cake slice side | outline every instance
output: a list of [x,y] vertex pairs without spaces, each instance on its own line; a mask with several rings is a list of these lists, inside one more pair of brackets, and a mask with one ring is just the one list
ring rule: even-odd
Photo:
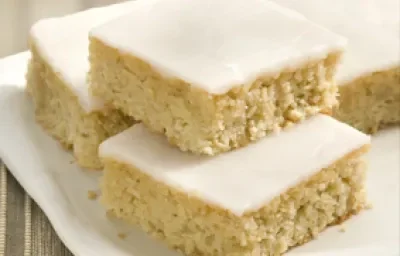
[[381,70],[365,75],[339,86],[340,102],[339,106],[333,110],[333,116],[339,120],[352,126],[363,132],[372,134],[377,132],[381,128],[391,125],[400,124],[400,67],[396,67],[384,70]]
[[124,115],[120,111],[109,108],[105,108],[100,111],[94,111],[88,114],[81,104],[77,96],[70,90],[70,86],[66,85],[64,80],[53,70],[52,66],[43,59],[37,49],[34,42],[32,40],[30,45],[31,55],[27,75],[27,91],[31,97],[34,106],[35,116],[36,120],[46,132],[58,141],[68,150],[72,150],[78,164],[83,167],[93,169],[101,169],[103,166],[98,157],[98,148],[101,142],[110,137],[126,129],[134,123],[133,119]]
[[116,134],[131,126],[134,122],[132,118],[122,114],[120,111],[110,108],[89,95],[86,79],[88,68],[88,33],[91,26],[105,21],[120,13],[126,12],[124,6],[128,8],[129,4],[118,4],[105,7],[92,9],[61,17],[42,20],[34,24],[30,32],[29,45],[31,53],[31,58],[26,76],[27,84],[27,90],[32,99],[36,119],[46,132],[56,139],[66,148],[72,150],[79,165],[86,168],[101,169],[102,165],[98,157],[98,145],[107,138]]

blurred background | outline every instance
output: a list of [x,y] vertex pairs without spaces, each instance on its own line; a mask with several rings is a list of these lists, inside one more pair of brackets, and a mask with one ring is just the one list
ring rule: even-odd
[[33,23],[40,19],[55,16],[60,16],[85,9],[124,1],[122,0],[0,0],[0,58],[22,51],[27,50],[27,41],[29,29]]

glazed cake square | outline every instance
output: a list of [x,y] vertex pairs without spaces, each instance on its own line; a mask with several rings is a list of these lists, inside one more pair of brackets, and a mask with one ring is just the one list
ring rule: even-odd
[[250,0],[229,1],[197,0],[192,1],[170,0],[137,1],[131,13],[93,29],[90,36],[90,67],[91,92],[116,108],[142,122],[153,132],[165,134],[171,144],[178,146],[183,151],[189,151],[199,154],[214,155],[244,146],[269,134],[321,112],[330,112],[336,104],[337,87],[333,79],[337,64],[347,42],[344,38],[308,21],[301,15],[268,1]]
[[97,169],[102,167],[98,157],[98,146],[103,140],[124,130],[133,124],[132,118],[123,115],[120,111],[105,107],[103,101],[89,95],[88,86],[86,79],[89,68],[88,55],[88,33],[91,28],[127,12],[133,3],[125,3],[105,7],[92,9],[63,17],[41,20],[32,27],[30,33],[30,44],[31,56],[27,76],[27,90],[33,100],[37,122],[52,136],[62,143],[67,149],[72,149],[79,165],[84,167]]
[[370,140],[368,136],[345,124],[325,115],[317,115],[281,133],[268,136],[246,147],[211,158],[182,152],[168,143],[164,137],[148,131],[143,124],[139,124],[103,142],[100,147],[100,156],[105,165],[104,176],[102,182],[102,201],[108,210],[115,216],[140,227],[152,236],[165,242],[171,247],[188,255],[233,256],[261,256],[280,255],[292,247],[303,244],[314,238],[327,227],[342,222],[366,206],[365,183],[366,166],[362,157],[369,147]]
[[301,13],[308,19],[346,37],[348,41],[348,46],[342,62],[338,69],[337,78],[339,89],[339,107],[333,112],[336,118],[351,125],[364,132],[374,133],[381,127],[392,124],[400,123],[400,11],[400,2],[396,0],[372,1],[369,5],[362,0],[355,0],[351,1],[343,0],[332,1],[310,0],[301,1],[293,0],[277,0],[276,2]]

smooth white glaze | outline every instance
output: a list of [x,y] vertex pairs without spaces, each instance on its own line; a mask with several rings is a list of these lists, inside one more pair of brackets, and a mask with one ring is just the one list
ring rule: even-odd
[[89,44],[88,36],[90,29],[94,27],[128,12],[134,2],[128,2],[99,8],[95,8],[58,18],[52,18],[41,20],[34,24],[30,31],[30,35],[41,56],[78,97],[83,108],[89,112],[100,108],[104,105],[102,101],[89,95],[87,79],[87,73],[89,69],[89,52],[88,48]]
[[181,190],[191,195],[195,195],[207,202],[218,205],[240,216],[246,212],[256,210],[287,189],[333,163],[345,155],[365,145],[370,143],[370,137],[330,117],[322,115],[318,115],[282,133],[269,136],[246,147],[214,157],[200,156],[182,152],[169,144],[163,136],[151,133],[141,124],[136,125],[121,133],[107,140],[100,145],[100,156],[113,158],[129,164],[152,176],[154,179]]
[[284,69],[294,69],[309,61],[323,58],[333,51],[342,51],[346,44],[346,39],[310,22],[299,14],[266,0],[139,0],[131,13],[95,28],[91,32],[91,36],[114,48],[140,58],[151,65],[161,73],[167,76],[177,77],[186,81],[213,94],[221,94],[226,92],[234,86],[251,83],[261,74],[276,75]]
[[337,74],[339,84],[344,84],[352,80],[367,74],[378,71],[383,71],[392,68],[399,67],[400,63],[400,0],[274,0],[275,2],[299,12],[308,19],[348,38],[348,45],[346,53]]

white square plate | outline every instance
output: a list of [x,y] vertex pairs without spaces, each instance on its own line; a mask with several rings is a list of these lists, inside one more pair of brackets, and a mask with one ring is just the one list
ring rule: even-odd
[[[20,183],[45,212],[62,240],[76,256],[173,256],[179,255],[170,251],[162,244],[152,240],[139,230],[107,219],[104,210],[97,201],[92,201],[87,198],[87,190],[98,190],[98,182],[101,172],[92,172],[83,170],[71,162],[72,156],[61,148],[58,143],[44,133],[34,120],[32,104],[24,92],[25,81],[24,77],[29,53],[23,53],[0,60],[0,157]],[[345,222],[346,232],[339,232],[339,227],[333,227],[324,232],[314,241],[290,251],[287,255],[298,256],[396,256],[400,253],[399,245],[400,163],[400,127],[394,127],[381,132],[373,137],[372,149],[368,157],[370,164],[368,182],[369,196],[374,208],[365,211]],[[116,235],[121,232],[128,233],[127,238],[122,240]]]

